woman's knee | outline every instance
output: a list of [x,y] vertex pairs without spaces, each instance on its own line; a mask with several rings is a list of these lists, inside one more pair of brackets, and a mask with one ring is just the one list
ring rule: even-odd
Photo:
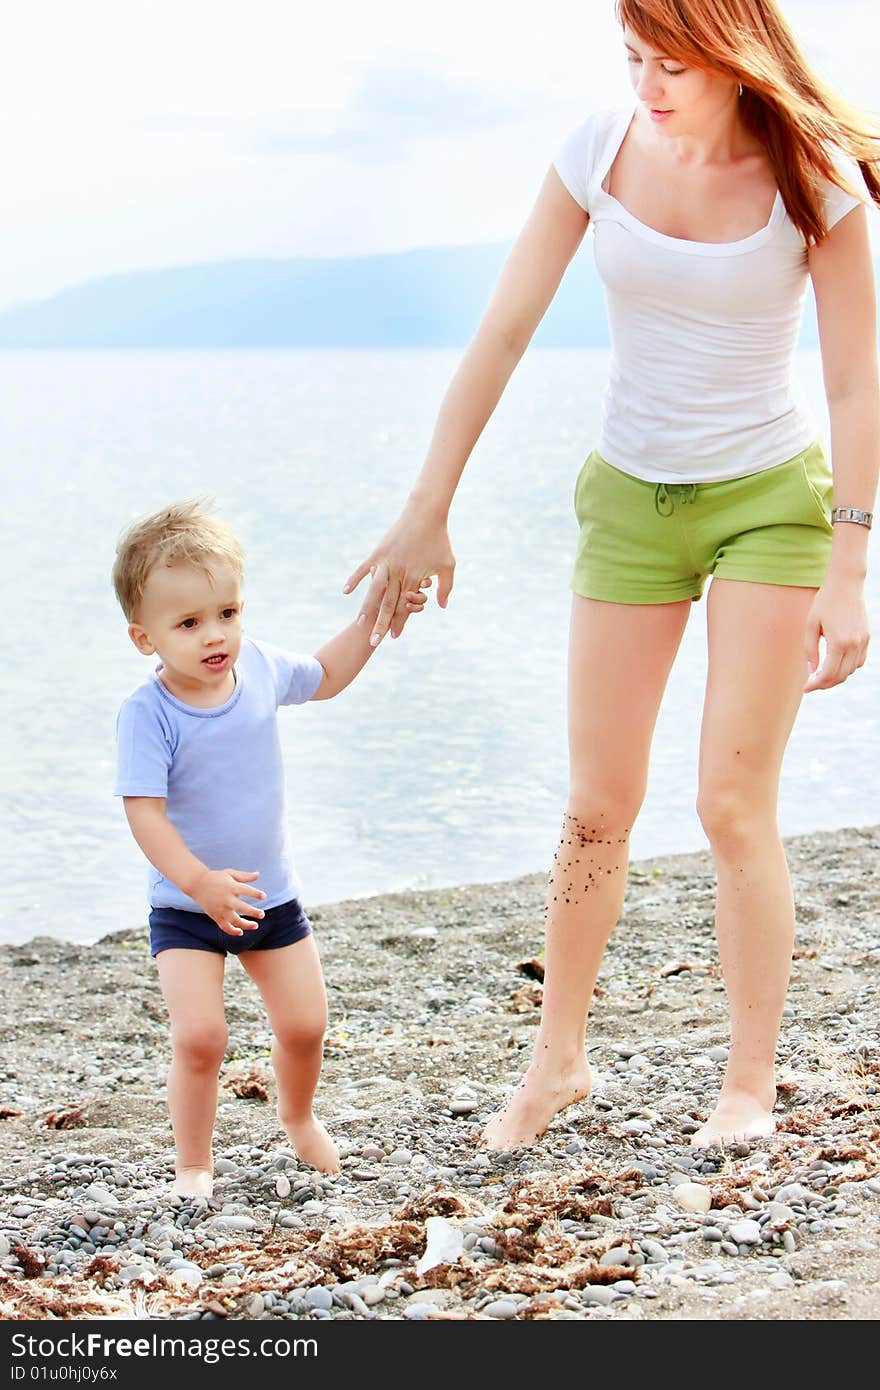
[[697,811],[700,821],[712,847],[718,851],[736,853],[748,848],[757,838],[766,835],[768,824],[775,824],[775,808],[765,806],[763,797],[759,795],[756,788],[741,784],[710,784],[701,788],[697,802]]
[[566,816],[578,823],[578,828],[598,838],[603,830],[613,834],[629,834],[641,807],[645,791],[644,785],[621,784],[611,788],[600,788],[583,783],[573,782],[570,788]]
[[172,1044],[175,1058],[181,1060],[192,1070],[218,1072],[225,1056],[228,1038],[225,1022],[212,1020],[189,1022],[172,1028]]

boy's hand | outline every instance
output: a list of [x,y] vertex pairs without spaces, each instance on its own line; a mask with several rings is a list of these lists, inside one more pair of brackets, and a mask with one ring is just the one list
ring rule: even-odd
[[245,930],[255,930],[258,922],[245,920],[251,918],[262,919],[265,915],[263,910],[244,901],[245,898],[265,899],[266,895],[261,889],[241,885],[252,884],[259,876],[259,872],[246,872],[234,869],[208,870],[200,876],[190,894],[222,931],[233,936],[242,936]]

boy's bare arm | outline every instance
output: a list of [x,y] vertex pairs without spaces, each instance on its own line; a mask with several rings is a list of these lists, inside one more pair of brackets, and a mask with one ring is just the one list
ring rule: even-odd
[[[345,689],[363,668],[375,649],[370,643],[370,632],[378,614],[378,603],[371,615],[363,612],[359,618],[323,645],[314,655],[324,669],[324,676],[312,699],[319,700],[331,698]],[[419,613],[427,601],[427,595],[420,592],[410,592],[405,595],[407,613]]]
[[191,852],[167,816],[165,798],[125,796],[123,801],[127,818],[134,838],[149,861],[163,876],[196,901],[205,913],[227,934],[241,936],[245,929],[255,929],[258,924],[245,918],[263,918],[262,910],[244,901],[245,897],[263,899],[267,895],[261,890],[250,886],[260,873],[233,869],[211,870]]

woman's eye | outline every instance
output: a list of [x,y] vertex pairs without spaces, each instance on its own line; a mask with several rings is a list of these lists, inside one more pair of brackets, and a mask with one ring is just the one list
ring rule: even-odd
[[680,75],[687,70],[684,68],[673,69],[666,67],[662,67],[662,71],[668,75]]

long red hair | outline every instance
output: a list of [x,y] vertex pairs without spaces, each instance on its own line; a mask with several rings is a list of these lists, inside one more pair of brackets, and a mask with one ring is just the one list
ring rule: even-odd
[[829,180],[851,192],[833,161],[837,150],[857,161],[873,201],[880,207],[880,119],[842,99],[810,68],[776,0],[615,0],[618,19],[655,50],[688,65],[727,76],[742,84],[741,112],[744,123],[764,143],[789,215],[810,245],[827,236],[821,181]]

